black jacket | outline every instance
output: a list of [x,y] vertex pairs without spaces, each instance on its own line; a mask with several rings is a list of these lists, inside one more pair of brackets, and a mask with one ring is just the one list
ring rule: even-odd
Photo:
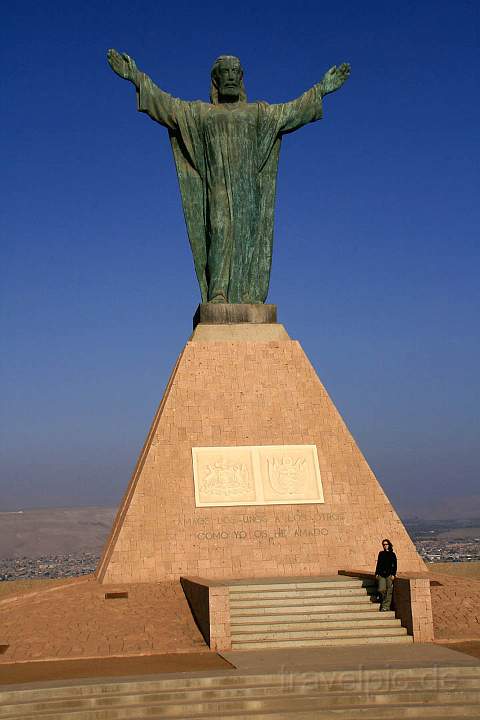
[[379,552],[376,567],[375,574],[384,577],[395,576],[397,572],[397,559],[395,553],[392,551],[383,550]]

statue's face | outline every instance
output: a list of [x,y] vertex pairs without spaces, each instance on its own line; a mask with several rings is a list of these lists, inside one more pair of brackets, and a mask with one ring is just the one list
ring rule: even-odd
[[241,89],[242,71],[238,62],[234,59],[226,59],[219,62],[215,75],[216,83],[218,88],[219,96],[229,100],[238,99]]

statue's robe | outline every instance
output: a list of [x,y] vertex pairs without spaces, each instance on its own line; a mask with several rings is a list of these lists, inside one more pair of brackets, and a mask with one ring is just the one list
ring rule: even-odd
[[188,233],[203,302],[264,303],[268,292],[272,253],[274,206],[279,153],[282,135],[322,117],[322,95],[318,83],[297,99],[283,104],[251,103],[213,104],[199,101],[188,102],[173,97],[156,86],[149,77],[141,72],[137,94],[138,109],[168,128],[177,170]]

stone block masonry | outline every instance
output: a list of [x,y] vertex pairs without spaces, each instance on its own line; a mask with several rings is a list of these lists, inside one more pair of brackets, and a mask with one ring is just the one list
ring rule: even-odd
[[223,650],[231,648],[230,612],[229,587],[217,581],[211,581],[198,578],[185,578],[181,577],[181,584],[196,623],[203,637],[212,650]]
[[[181,575],[217,579],[267,577],[312,576],[336,573],[339,568],[350,567],[366,570],[373,569],[382,537],[392,538],[402,572],[421,573],[426,569],[402,524],[298,342],[291,339],[280,324],[208,325],[200,322],[177,362],[123,501],[96,573],[99,580],[107,583],[146,582],[178,580]],[[191,448],[209,447],[278,446],[316,445],[325,502],[316,504],[219,507],[196,507]]]

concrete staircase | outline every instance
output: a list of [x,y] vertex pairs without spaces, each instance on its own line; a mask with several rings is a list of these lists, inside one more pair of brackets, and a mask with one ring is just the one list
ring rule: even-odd
[[0,690],[0,719],[5,720],[138,720],[142,718],[175,718],[179,720],[193,718],[244,720],[251,718],[258,720],[319,720],[337,718],[348,720],[385,716],[392,720],[478,718],[480,698],[480,666],[439,667],[320,672],[313,669],[306,673],[240,673],[233,671],[208,676],[165,678],[142,680],[86,680],[55,687],[50,683],[33,689]]
[[337,576],[330,578],[317,578],[287,581],[253,581],[246,584],[239,583],[229,586],[232,650],[318,646],[371,644],[384,643],[410,643],[414,641],[392,612],[379,612],[379,604],[372,601],[376,583],[371,581]]

